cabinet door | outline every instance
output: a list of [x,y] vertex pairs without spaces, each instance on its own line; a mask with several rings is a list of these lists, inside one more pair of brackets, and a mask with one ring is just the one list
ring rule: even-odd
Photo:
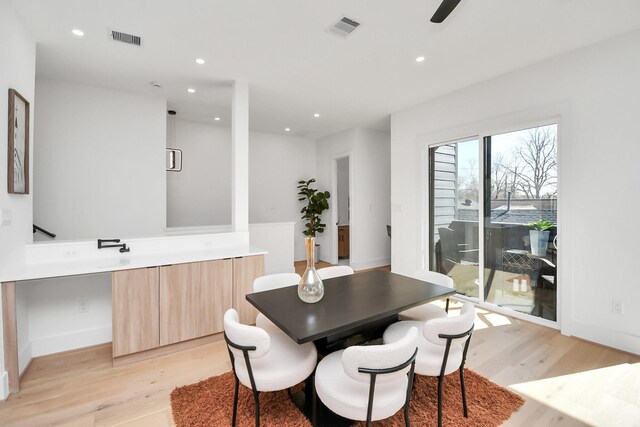
[[233,259],[233,306],[238,311],[240,322],[247,324],[254,324],[258,311],[245,299],[245,295],[252,292],[253,280],[256,278],[264,275],[264,259],[263,255],[252,256],[236,258]]
[[224,312],[231,304],[232,264],[231,260],[218,260],[212,261],[173,265],[160,267],[160,345],[167,345],[208,335],[222,331],[222,319]]
[[231,259],[211,261],[201,263],[200,277],[202,282],[213,288],[213,300],[212,305],[206,309],[212,314],[213,322],[213,333],[223,332],[224,328],[223,318],[226,311],[232,307],[233,271],[233,263]]
[[113,340],[112,350],[115,357],[159,347],[158,267],[112,272],[112,329]]
[[343,236],[344,244],[344,256],[347,258],[351,257],[350,256],[350,235],[349,226],[344,227],[344,238]]

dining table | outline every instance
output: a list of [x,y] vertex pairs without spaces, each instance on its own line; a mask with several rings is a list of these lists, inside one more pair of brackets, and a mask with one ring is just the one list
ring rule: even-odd
[[[305,303],[298,296],[296,284],[266,291],[250,293],[246,295],[246,299],[293,340],[299,344],[314,342],[320,359],[332,352],[354,345],[379,342],[386,327],[398,320],[398,314],[402,311],[434,300],[448,297],[456,293],[453,289],[383,270],[373,270],[366,272],[342,276],[324,280],[324,297],[316,303]],[[290,395],[294,402],[311,421],[316,412],[313,407],[317,400],[313,392],[312,376],[305,383],[304,391]],[[317,426],[347,427],[351,425],[352,421],[339,417],[319,403],[317,415]]]
[[314,341],[321,354],[371,339],[374,335],[380,335],[384,328],[398,319],[398,312],[435,300],[448,297],[455,293],[453,289],[383,270],[372,270],[367,272],[342,276],[324,280],[324,297],[316,303],[305,303],[297,295],[297,284],[266,291],[246,294],[246,299],[293,340],[300,344]]

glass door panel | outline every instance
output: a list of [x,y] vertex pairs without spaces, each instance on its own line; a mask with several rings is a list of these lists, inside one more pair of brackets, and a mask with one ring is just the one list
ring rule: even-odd
[[557,124],[484,137],[485,168],[484,233],[484,301],[523,313],[555,321],[557,316],[556,304],[557,276]]
[[429,270],[445,273],[454,279],[455,289],[459,294],[479,298],[479,217],[480,199],[479,142],[477,138],[437,146],[429,148],[430,225]]

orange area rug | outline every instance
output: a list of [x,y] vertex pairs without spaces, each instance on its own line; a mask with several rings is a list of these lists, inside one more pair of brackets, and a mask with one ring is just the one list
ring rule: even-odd
[[[520,396],[469,370],[465,370],[465,381],[469,413],[469,419],[463,416],[459,377],[457,372],[445,377],[443,389],[443,426],[466,426],[483,427],[498,426],[508,419],[525,402]],[[209,378],[198,383],[176,388],[171,394],[171,403],[174,421],[178,427],[230,426],[232,418],[234,379],[232,371],[221,375]],[[311,424],[292,402],[286,391],[260,393],[261,426],[286,427],[311,426]],[[416,376],[415,387],[412,393],[410,416],[411,424],[415,426],[437,426],[437,378]],[[243,427],[255,426],[254,404],[252,392],[240,384],[237,425]],[[403,411],[399,411],[396,415],[388,419],[375,422],[376,426],[396,426],[400,427],[405,425]],[[364,425],[364,423],[354,423],[354,425]]]

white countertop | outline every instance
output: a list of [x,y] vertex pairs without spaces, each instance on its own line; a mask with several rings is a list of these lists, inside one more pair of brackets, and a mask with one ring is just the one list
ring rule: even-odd
[[[98,252],[94,251],[87,256],[80,253],[87,244],[96,244],[91,242],[70,242],[63,244],[51,244],[49,249],[54,250],[58,253],[64,250],[72,258],[64,259],[54,256],[49,257],[39,254],[31,259],[27,256],[25,262],[8,266],[0,275],[0,282],[18,281],[107,272],[156,266],[222,259],[267,254],[264,250],[250,246],[244,239],[239,239],[237,245],[229,241],[228,234],[225,241],[217,244],[215,235],[206,235],[194,242],[194,236],[189,237],[190,242],[180,242],[175,238],[170,238],[175,249],[167,248],[151,253],[142,249],[136,253],[136,247],[144,247],[143,239],[130,240],[131,252],[125,253],[119,253],[117,249],[104,249]],[[41,251],[42,245],[34,245],[34,251]]]

